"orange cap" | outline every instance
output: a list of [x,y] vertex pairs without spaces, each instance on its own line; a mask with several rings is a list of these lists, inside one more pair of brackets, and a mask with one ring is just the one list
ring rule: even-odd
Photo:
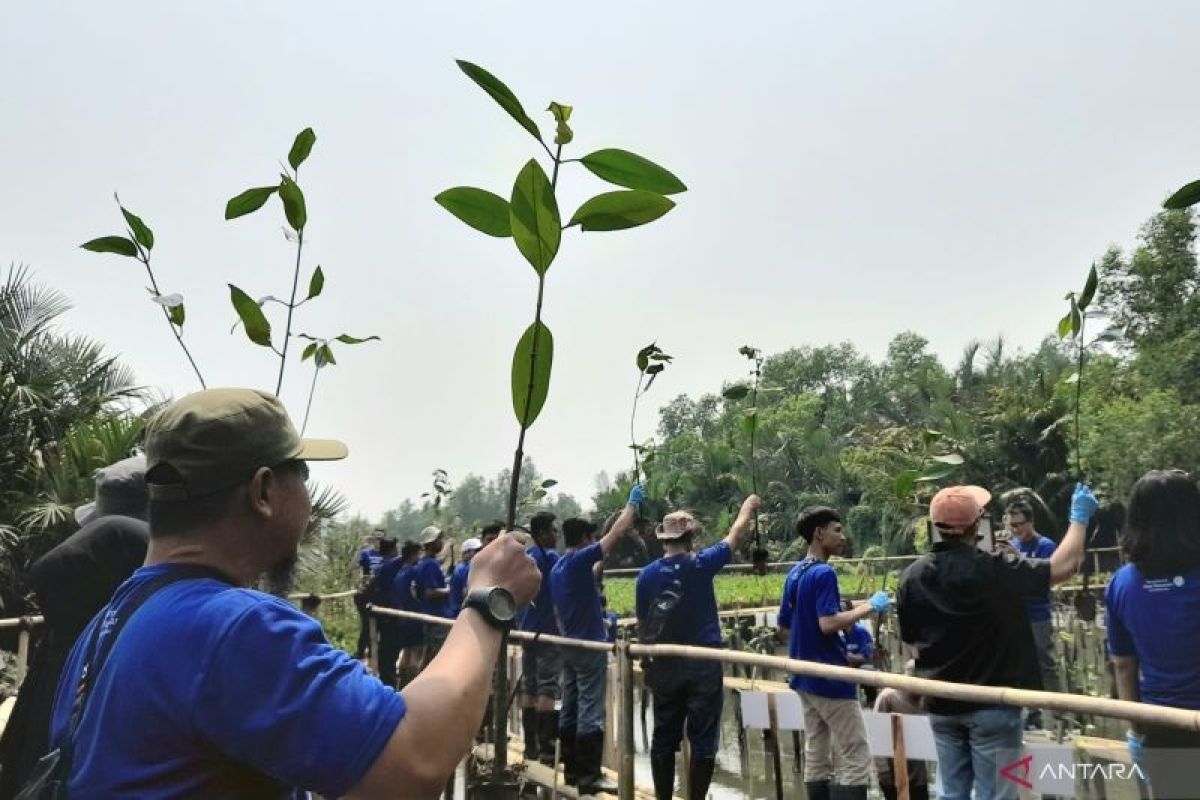
[[982,487],[971,485],[945,487],[935,495],[930,504],[930,519],[933,524],[945,529],[966,530],[976,523],[983,513],[984,508],[991,499],[991,494]]

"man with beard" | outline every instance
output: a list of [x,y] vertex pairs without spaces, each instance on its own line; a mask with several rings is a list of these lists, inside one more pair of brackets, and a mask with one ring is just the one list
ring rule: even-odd
[[74,516],[83,527],[35,562],[29,571],[29,579],[45,622],[42,633],[0,744],[0,800],[10,798],[19,790],[39,758],[47,752],[49,723],[57,681],[77,636],[108,601],[115,589],[144,563],[147,546],[145,458],[137,456],[114,463],[95,472],[95,501],[78,508]]
[[343,459],[348,451],[340,441],[301,440],[277,397],[251,390],[217,389],[192,394],[164,408],[149,425],[146,444],[151,539],[145,565],[118,589],[108,607],[92,621],[71,653],[56,695],[50,739],[63,758],[54,772],[72,798],[141,797],[287,798],[312,790],[331,797],[381,798],[436,795],[467,751],[479,722],[503,632],[539,588],[539,572],[516,541],[504,535],[474,560],[465,612],[456,621],[439,657],[400,694],[381,683],[350,655],[329,646],[319,624],[284,600],[248,589],[267,568],[293,559],[311,515],[306,461]]

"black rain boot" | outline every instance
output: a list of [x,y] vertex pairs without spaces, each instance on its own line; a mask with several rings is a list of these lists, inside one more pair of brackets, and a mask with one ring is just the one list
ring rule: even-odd
[[867,796],[867,785],[856,785],[850,786],[835,784],[830,784],[829,795],[830,800],[866,800]]
[[526,763],[536,760],[539,752],[537,711],[533,708],[522,708],[521,712],[522,726],[524,737],[524,751],[523,756]]
[[706,800],[715,767],[715,758],[711,757],[703,758],[693,756],[689,769],[689,800]]
[[558,712],[554,710],[538,710],[537,715],[537,736],[539,744],[539,750],[536,756],[538,761],[547,766],[553,766],[555,762],[555,746],[558,730]]
[[675,777],[675,757],[673,753],[668,755],[651,755],[651,767],[655,792],[656,800],[672,800],[674,795]]
[[581,795],[594,795],[598,793],[615,793],[617,789],[616,784],[604,777],[602,767],[604,731],[597,731],[578,736],[576,744],[579,774],[579,791]]
[[574,787],[578,785],[578,772],[577,739],[575,730],[559,729],[560,752],[564,771],[564,784]]
[[830,800],[831,790],[831,785],[829,780],[805,782],[805,789],[808,800]]

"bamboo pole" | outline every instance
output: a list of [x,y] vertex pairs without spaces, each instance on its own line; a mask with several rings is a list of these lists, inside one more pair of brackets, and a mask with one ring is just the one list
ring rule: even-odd
[[882,688],[894,688],[915,694],[992,705],[1003,705],[1101,715],[1107,717],[1188,730],[1200,731],[1200,711],[1183,709],[1110,699],[1022,689],[962,684],[859,669],[759,654],[681,645],[643,645],[631,644],[631,656],[640,657],[669,656],[773,668],[799,675],[829,679]]
[[903,733],[902,717],[898,714],[891,714],[891,726],[893,746],[893,778],[898,800],[909,800],[910,793],[906,751],[906,744]]
[[617,647],[617,664],[620,693],[619,715],[617,720],[619,753],[618,776],[618,800],[633,800],[635,787],[634,778],[634,723],[633,664],[628,643],[622,642]]
[[15,673],[15,682],[18,687],[22,684],[27,672],[29,654],[30,638],[30,631],[29,626],[23,626],[19,629]]
[[24,617],[17,617],[0,619],[0,629],[15,628],[20,628],[24,627],[29,628],[45,623],[43,616],[26,616]]

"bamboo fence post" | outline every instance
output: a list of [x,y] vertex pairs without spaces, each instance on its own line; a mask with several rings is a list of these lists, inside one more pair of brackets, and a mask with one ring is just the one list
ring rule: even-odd
[[632,660],[629,653],[628,643],[622,642],[617,647],[617,667],[620,690],[620,705],[617,723],[618,729],[619,763],[618,770],[618,800],[633,800],[635,787],[634,780],[634,708]]

